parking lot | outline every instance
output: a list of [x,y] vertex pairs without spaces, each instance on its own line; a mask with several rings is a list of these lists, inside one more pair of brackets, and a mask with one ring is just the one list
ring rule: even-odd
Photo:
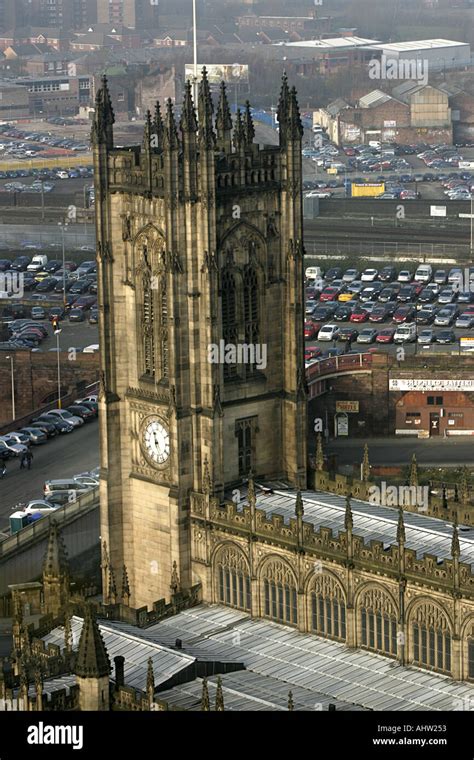
[[[307,279],[305,313],[305,359],[307,364],[322,357],[356,351],[371,351],[416,353],[437,352],[459,353],[474,347],[474,267],[433,267],[429,264],[407,270],[403,266],[365,269],[362,273],[353,268],[345,271],[335,266],[319,275],[320,279]],[[308,267],[306,275],[313,275],[315,271]],[[420,279],[424,267],[424,280]]]

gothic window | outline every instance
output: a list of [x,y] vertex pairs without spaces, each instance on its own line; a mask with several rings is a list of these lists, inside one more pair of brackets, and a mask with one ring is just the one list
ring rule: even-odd
[[[255,345],[259,342],[259,314],[258,291],[258,283],[257,274],[253,266],[249,266],[245,268],[244,279],[244,327],[245,343]],[[247,366],[251,373],[255,368],[255,364],[251,364]],[[255,353],[250,352],[249,356],[254,357]]]
[[160,290],[160,350],[161,378],[168,378],[169,368],[169,354],[168,331],[168,298],[165,278],[162,278]]
[[278,622],[293,625],[297,625],[298,614],[297,607],[297,589],[295,579],[291,570],[284,561],[275,559],[267,563],[264,568],[262,580],[263,584],[263,612],[264,616]]
[[346,606],[343,591],[341,586],[335,579],[328,575],[322,574],[317,576],[310,598],[311,600],[311,626],[314,631],[321,635],[342,640],[346,640]]
[[424,603],[417,607],[412,620],[411,632],[413,637],[412,648],[413,663],[426,667],[431,668],[447,673],[451,673],[451,634],[448,620],[445,614],[434,604]]
[[143,307],[142,311],[143,341],[144,374],[151,377],[155,377],[155,356],[154,333],[154,324],[155,318],[153,298],[153,291],[151,285],[151,280],[148,268],[144,273],[142,286],[143,294]]
[[360,646],[390,656],[396,656],[397,650],[397,613],[391,598],[381,589],[372,588],[365,591],[359,599]]
[[238,466],[239,476],[247,477],[250,471],[254,469],[255,437],[257,430],[257,417],[251,417],[242,419],[236,421],[236,434],[238,441]]
[[[226,345],[237,345],[238,341],[237,320],[237,298],[235,277],[232,271],[228,268],[224,270],[222,277],[222,319],[223,339]],[[224,366],[224,379],[228,379],[237,376],[237,364],[226,364]]]
[[234,546],[226,545],[218,551],[215,563],[217,599],[220,603],[246,611],[251,612],[251,592],[249,571],[247,562],[241,550]]
[[468,671],[467,676],[469,680],[474,680],[474,636],[468,637]]

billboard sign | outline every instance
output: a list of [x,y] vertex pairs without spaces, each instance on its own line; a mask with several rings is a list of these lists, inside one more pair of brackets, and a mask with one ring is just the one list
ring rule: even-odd
[[[227,84],[247,84],[249,81],[249,66],[238,64],[205,64],[207,72],[208,80],[211,85],[218,85],[223,81]],[[185,64],[185,79],[193,79],[194,75],[194,68],[193,64]],[[198,71],[198,81],[202,80],[201,79],[203,64],[199,64]]]
[[424,379],[420,378],[407,379],[403,378],[397,379],[393,378],[389,380],[389,390],[398,391],[474,391],[474,379],[463,378],[461,379],[442,379],[428,378]]
[[430,208],[430,216],[435,217],[433,216],[440,217],[446,217],[446,206],[431,205]]
[[336,413],[340,413],[344,412],[349,413],[359,413],[359,401],[336,401]]

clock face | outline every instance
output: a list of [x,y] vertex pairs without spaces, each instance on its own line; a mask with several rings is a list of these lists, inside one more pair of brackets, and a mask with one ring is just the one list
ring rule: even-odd
[[148,419],[143,428],[142,437],[143,445],[146,452],[147,456],[152,463],[156,465],[164,465],[170,457],[170,437],[169,432],[163,421],[156,417],[153,417]]

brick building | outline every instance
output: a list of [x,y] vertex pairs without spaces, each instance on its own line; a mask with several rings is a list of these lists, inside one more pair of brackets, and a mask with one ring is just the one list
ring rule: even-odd
[[[53,353],[37,353],[26,351],[14,351],[14,367],[16,418],[26,417],[45,404],[54,400],[57,393],[57,355]],[[99,372],[98,363],[98,358],[96,354],[77,354],[76,361],[70,361],[66,352],[61,355],[60,366],[62,396],[71,393],[79,395],[84,387],[97,381]],[[4,426],[10,423],[12,419],[10,362],[5,360],[2,353],[3,359],[0,363],[0,425]]]

